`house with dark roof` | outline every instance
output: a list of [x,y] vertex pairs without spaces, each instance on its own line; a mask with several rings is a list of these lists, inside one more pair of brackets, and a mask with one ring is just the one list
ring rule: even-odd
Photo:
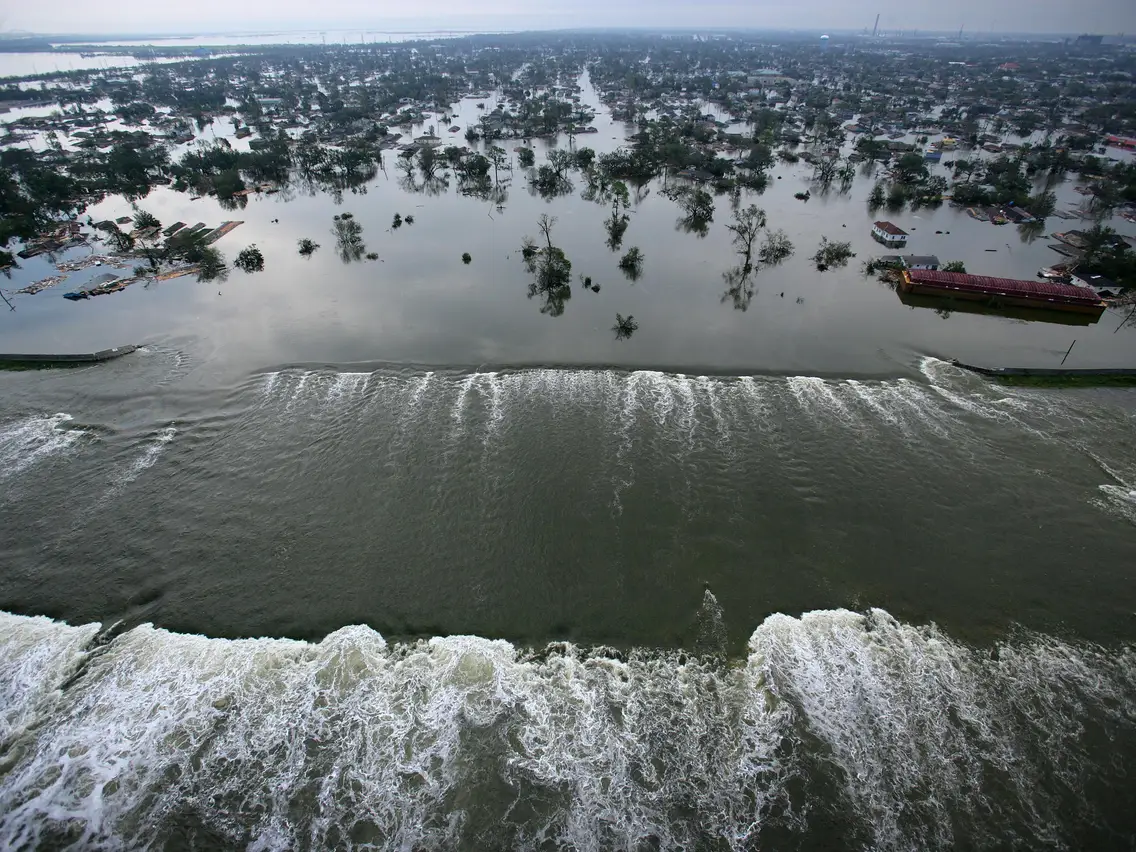
[[893,223],[885,221],[878,221],[874,223],[872,230],[872,236],[878,241],[889,247],[896,248],[901,248],[906,246],[908,234]]
[[901,258],[905,268],[915,270],[938,270],[940,265],[939,257],[932,255],[923,256],[919,255],[906,255]]
[[1106,277],[1097,270],[1092,268],[1078,268],[1070,273],[1073,284],[1091,289],[1099,296],[1110,298],[1118,296],[1127,288]]

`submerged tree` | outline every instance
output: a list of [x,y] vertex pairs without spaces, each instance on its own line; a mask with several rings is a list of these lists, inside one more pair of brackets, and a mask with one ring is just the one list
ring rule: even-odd
[[436,149],[433,146],[427,145],[419,149],[418,154],[418,165],[424,180],[429,181],[433,179],[439,165]]
[[133,218],[133,224],[136,231],[140,231],[160,228],[160,221],[152,214],[142,209],[135,207],[135,214]]
[[824,185],[831,183],[838,173],[838,160],[833,158],[826,157],[822,157],[815,163],[813,179]]
[[364,255],[366,250],[362,235],[362,226],[356,221],[351,213],[345,213],[334,216],[332,232],[336,238],[337,250],[341,259],[345,263],[360,260]]
[[766,225],[766,216],[765,211],[752,204],[746,208],[736,212],[734,222],[726,226],[733,235],[733,242],[739,253],[743,258],[743,268],[747,274],[752,268],[752,249],[754,241],[759,233]]
[[678,228],[694,233],[701,237],[705,237],[707,233],[709,224],[713,221],[714,211],[714,201],[712,196],[705,190],[698,187],[678,186],[673,186],[663,191],[666,196],[678,204],[683,214],[676,224]]
[[531,168],[535,163],[535,154],[533,150],[523,146],[518,153],[518,162],[522,168]]
[[624,255],[619,262],[619,267],[628,279],[634,282],[642,276],[642,268],[644,260],[644,256],[641,250],[637,246],[633,246]]
[[966,273],[965,262],[957,260],[945,263],[941,268],[941,270],[947,272]]
[[221,252],[213,246],[198,246],[187,254],[187,259],[196,264],[198,268],[197,275],[197,281],[208,282],[216,280],[225,280],[228,276],[228,269]]
[[721,275],[727,287],[720,300],[724,303],[728,301],[732,302],[734,309],[744,311],[748,309],[755,292],[753,281],[752,271],[746,271],[743,266],[739,265],[728,270]]
[[494,182],[499,184],[499,171],[507,166],[508,160],[508,156],[505,150],[497,146],[490,146],[487,150],[486,157],[492,165],[494,173]]
[[606,243],[610,250],[616,251],[621,248],[623,238],[629,224],[629,217],[625,214],[613,212],[605,222],[605,229],[608,235]]
[[241,250],[235,259],[234,263],[235,267],[247,273],[263,271],[265,262],[263,254],[257,246],[253,244]]
[[300,256],[309,257],[321,246],[309,238],[301,238],[298,243],[298,249]]
[[624,317],[618,313],[616,315],[616,323],[612,329],[615,333],[616,340],[621,340],[630,338],[639,327],[631,315]]
[[539,247],[530,237],[525,237],[522,247],[522,258],[528,272],[534,276],[534,281],[529,285],[528,298],[542,297],[541,312],[555,317],[563,314],[566,300],[571,297],[571,263],[561,249],[552,243],[551,234],[557,220],[542,213],[538,220],[538,227],[545,240],[545,246]]
[[767,233],[764,241],[759,251],[759,261],[765,265],[776,265],[782,262],[792,255],[794,251],[794,245],[784,230],[780,229],[776,231]]
[[826,237],[822,237],[820,245],[813,259],[818,271],[825,271],[830,268],[839,268],[845,266],[850,258],[855,256],[851,249],[851,243],[846,241],[830,242]]

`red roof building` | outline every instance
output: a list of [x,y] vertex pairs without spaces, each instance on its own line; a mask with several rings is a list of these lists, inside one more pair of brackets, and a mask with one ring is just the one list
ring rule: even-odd
[[900,287],[906,292],[986,302],[1011,306],[1037,308],[1093,314],[1099,318],[1105,308],[1105,303],[1089,288],[1041,280],[1023,280],[921,269],[904,271]]
[[890,222],[883,221],[879,221],[874,223],[872,231],[872,236],[878,241],[890,247],[902,247],[906,245],[908,234],[897,226]]

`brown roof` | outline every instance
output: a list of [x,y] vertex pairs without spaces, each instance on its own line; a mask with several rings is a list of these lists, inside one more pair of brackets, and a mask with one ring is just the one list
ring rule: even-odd
[[927,270],[910,270],[906,273],[912,282],[931,284],[962,291],[981,292],[997,295],[1007,295],[1044,301],[1056,301],[1068,303],[1100,304],[1100,298],[1090,289],[1043,280],[1024,280],[966,274],[962,273]]
[[908,234],[893,223],[881,221],[878,221],[874,223],[876,227],[888,234],[905,236]]

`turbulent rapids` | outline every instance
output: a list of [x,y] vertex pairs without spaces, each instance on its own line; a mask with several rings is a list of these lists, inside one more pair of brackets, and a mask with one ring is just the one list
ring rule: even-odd
[[[235,387],[82,396],[65,384],[33,392],[0,413],[0,607],[70,620],[0,614],[0,849],[406,850],[1107,849],[1133,845],[1136,797],[1126,770],[1136,756],[1136,653],[1131,648],[1131,525],[1136,519],[1130,398],[997,387],[928,357],[912,377],[880,380],[684,375],[647,371],[541,369],[489,372],[289,368],[249,377]],[[221,636],[323,636],[323,640],[205,638]],[[690,603],[708,584],[708,592],[696,619]]]
[[1072,846],[1132,830],[1132,792],[1107,753],[1133,741],[1136,705],[1136,656],[1027,634],[986,651],[955,643],[933,627],[910,627],[877,610],[770,616],[752,635],[747,658],[728,662],[711,646],[694,653],[592,650],[557,644],[535,652],[476,637],[448,637],[394,646],[366,627],[346,627],[316,644],[271,639],[226,641],[138,627],[101,643],[98,625],[73,627],[39,618],[0,616],[0,687],[3,691],[0,844],[6,848],[447,849],[749,849],[766,840],[774,848],[959,848]]

